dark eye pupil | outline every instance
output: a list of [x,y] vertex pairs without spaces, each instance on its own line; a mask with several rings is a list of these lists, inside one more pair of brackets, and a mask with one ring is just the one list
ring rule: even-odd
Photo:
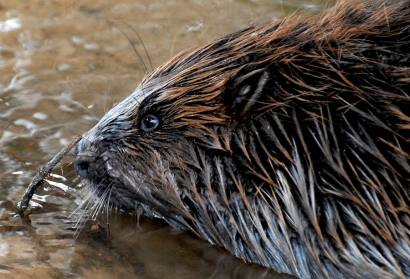
[[157,116],[153,115],[146,115],[143,119],[142,123],[141,124],[141,128],[145,131],[150,131],[158,127],[159,123],[159,120]]

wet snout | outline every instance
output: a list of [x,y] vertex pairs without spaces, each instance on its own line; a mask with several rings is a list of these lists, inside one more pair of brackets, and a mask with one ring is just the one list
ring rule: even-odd
[[95,153],[89,150],[89,145],[90,145],[86,140],[82,139],[77,145],[75,149],[75,157],[74,166],[77,173],[80,177],[84,178],[88,178],[92,177],[95,173],[96,167],[97,157]]

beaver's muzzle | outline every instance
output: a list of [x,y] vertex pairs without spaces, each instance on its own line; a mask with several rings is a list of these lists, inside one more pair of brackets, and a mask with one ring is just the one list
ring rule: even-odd
[[75,157],[74,166],[77,173],[80,177],[85,178],[90,178],[95,173],[96,163],[96,154],[88,150],[88,146],[89,144],[83,138],[77,145],[75,151]]

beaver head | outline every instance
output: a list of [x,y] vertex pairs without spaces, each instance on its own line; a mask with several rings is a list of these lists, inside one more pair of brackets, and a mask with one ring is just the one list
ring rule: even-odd
[[105,115],[96,126],[86,133],[76,149],[76,170],[103,201],[128,212],[141,209],[145,215],[161,218],[176,228],[186,229],[211,242],[224,247],[240,258],[304,277],[401,277],[410,276],[409,257],[410,205],[410,142],[409,137],[410,109],[410,8],[409,3],[386,5],[382,1],[367,5],[352,1],[340,1],[339,5],[324,15],[309,17],[293,16],[280,22],[246,29],[226,36],[203,47],[182,53],[154,72],[128,97]]
[[129,96],[106,114],[95,127],[88,132],[77,146],[76,168],[79,175],[87,180],[99,195],[106,196],[111,204],[127,210],[134,210],[141,206],[157,216],[167,217],[172,216],[179,222],[186,226],[200,206],[196,198],[206,199],[203,191],[209,186],[219,192],[228,184],[234,183],[227,177],[225,172],[235,173],[235,177],[239,177],[231,146],[234,128],[251,114],[253,105],[258,102],[271,83],[272,77],[266,67],[268,63],[262,61],[268,58],[268,53],[260,48],[261,40],[266,40],[273,26],[267,26],[259,29],[249,28],[216,41],[204,47],[180,54],[170,62],[153,73]]

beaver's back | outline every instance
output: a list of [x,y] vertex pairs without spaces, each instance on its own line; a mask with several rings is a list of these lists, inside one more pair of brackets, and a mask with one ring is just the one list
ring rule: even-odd
[[[266,37],[267,46],[275,45],[276,49],[258,65],[246,66],[233,76],[228,93],[241,92],[243,86],[252,86],[255,91],[263,78],[262,71],[267,73],[262,94],[252,104],[254,115],[249,119],[244,109],[243,101],[236,96],[231,97],[232,110],[244,125],[236,131],[232,152],[237,162],[237,173],[244,174],[248,192],[269,203],[266,209],[262,206],[254,212],[257,224],[250,222],[246,225],[257,230],[259,226],[263,227],[267,236],[273,235],[281,241],[271,241],[263,248],[255,249],[262,259],[268,258],[269,265],[277,267],[285,264],[277,262],[277,258],[286,258],[300,269],[296,273],[303,277],[316,276],[332,277],[338,274],[348,277],[410,277],[410,77],[410,5],[406,0],[400,8],[383,5],[359,9],[351,3],[339,5],[321,20],[313,22],[303,20],[276,28],[285,28],[287,35],[271,41]],[[255,69],[264,69],[256,76],[240,82],[234,82]],[[264,216],[268,210],[273,214]]]

